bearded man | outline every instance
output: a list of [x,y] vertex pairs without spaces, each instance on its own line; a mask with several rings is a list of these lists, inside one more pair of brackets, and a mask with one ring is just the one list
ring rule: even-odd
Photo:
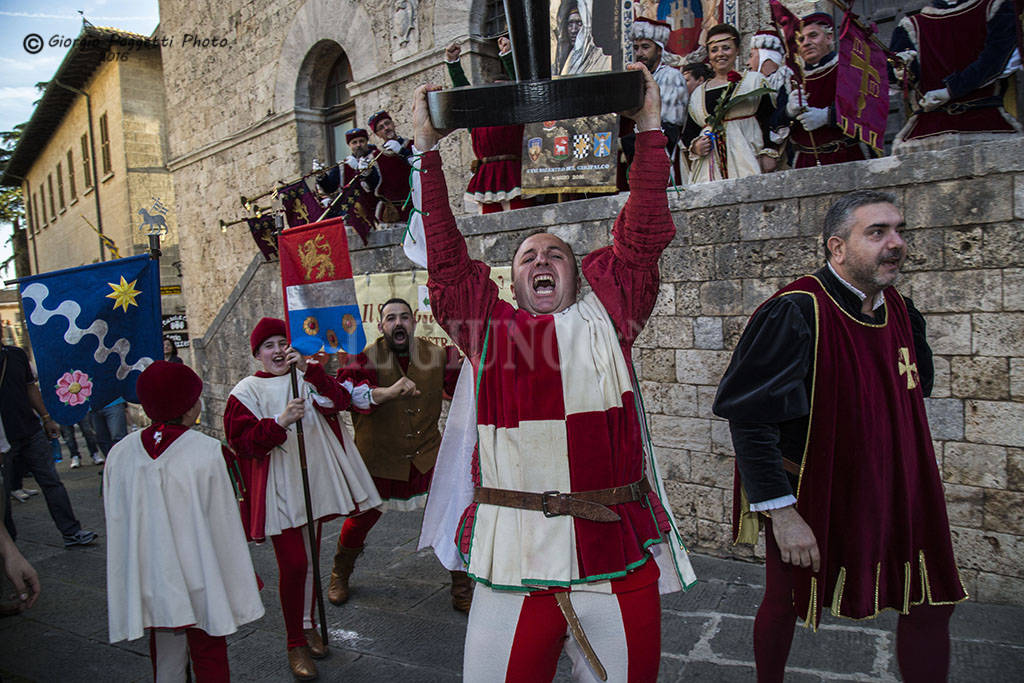
[[[363,551],[366,537],[386,509],[407,511],[422,508],[425,503],[441,439],[438,427],[442,398],[453,394],[461,362],[456,347],[443,348],[424,339],[414,337],[416,322],[411,306],[404,299],[392,298],[382,306],[378,326],[381,336],[361,353],[352,357],[336,377],[352,395],[351,408],[356,444],[383,502],[383,506],[346,519],[340,534],[327,594],[331,604],[341,605],[349,599],[349,581],[356,559]],[[451,589],[453,608],[468,613],[472,595],[472,584],[465,572],[453,571]]]
[[[627,113],[638,127],[630,196],[612,228],[613,243],[584,257],[581,269],[594,290],[578,300],[580,273],[572,248],[553,233],[529,235],[518,247],[512,261],[512,292],[516,305],[501,300],[487,264],[471,259],[451,210],[437,145],[443,134],[432,126],[427,111],[427,85],[417,89],[414,114],[416,147],[422,154],[422,193],[431,304],[436,319],[474,365],[476,397],[467,419],[475,447],[464,472],[471,499],[448,538],[456,544],[476,585],[467,629],[463,670],[465,681],[552,680],[563,645],[572,660],[575,680],[656,680],[660,656],[660,579],[666,592],[693,584],[694,577],[663,494],[663,486],[636,407],[631,350],[657,299],[659,283],[658,257],[676,233],[664,191],[669,177],[658,85],[642,63],[627,66],[645,76],[645,98],[642,108]],[[436,482],[430,505],[442,495]]]
[[923,401],[931,392],[934,373],[922,315],[894,287],[907,254],[903,218],[891,195],[865,189],[841,197],[828,211],[823,225],[826,266],[782,288],[754,313],[738,344],[715,398],[714,414],[728,419],[737,460],[733,525],[738,542],[756,543],[760,524],[766,529],[766,576],[764,596],[754,623],[754,652],[759,682],[782,681],[797,617],[817,629],[823,607],[837,616],[856,619],[872,618],[887,608],[898,610],[897,659],[905,682],[945,681],[949,662],[949,622],[954,604],[966,598],[953,555],[944,496]]

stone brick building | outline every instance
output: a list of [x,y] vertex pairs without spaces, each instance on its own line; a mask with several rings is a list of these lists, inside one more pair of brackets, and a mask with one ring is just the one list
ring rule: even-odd
[[[679,234],[662,259],[663,286],[657,309],[637,346],[635,359],[654,439],[685,536],[695,550],[752,557],[764,551],[732,547],[730,533],[733,456],[727,425],[709,412],[716,387],[749,313],[781,284],[820,266],[819,228],[825,207],[840,193],[863,187],[895,191],[906,213],[912,253],[903,287],[926,316],[936,357],[936,388],[928,406],[959,559],[969,591],[976,600],[1024,603],[1024,353],[1023,265],[1019,251],[1024,205],[1024,141],[711,183],[672,193],[670,201]],[[309,170],[313,161],[340,157],[337,132],[385,107],[393,114],[400,132],[410,133],[410,91],[422,81],[446,82],[441,53],[448,42],[460,40],[470,80],[477,83],[494,65],[492,44],[470,36],[490,34],[495,2],[443,0],[370,4],[357,2],[237,0],[207,6],[201,23],[186,2],[163,0],[160,33],[176,42],[162,51],[167,96],[169,163],[177,192],[176,211],[185,230],[181,243],[188,309],[196,332],[197,362],[206,382],[204,428],[218,434],[225,398],[236,381],[253,369],[245,340],[259,316],[282,314],[278,265],[263,262],[245,229],[219,230],[217,221],[245,215],[239,196],[254,197]],[[519,239],[539,225],[547,226],[584,253],[608,242],[611,223],[624,198],[606,197],[497,215],[459,217],[473,256],[497,265],[507,264]],[[400,249],[401,229],[374,232],[366,248],[351,240],[354,273],[403,272],[412,268]],[[441,143],[454,206],[459,207],[471,155],[467,135],[460,131]],[[737,23],[747,36],[766,20],[764,3],[740,2]],[[200,24],[210,46],[184,48],[181,41]],[[870,10],[890,28],[897,9],[875,1]]]
[[25,206],[28,259],[32,274],[83,265],[114,258],[97,231],[113,241],[122,257],[147,252],[148,240],[143,225],[142,211],[161,217],[168,229],[162,239],[161,284],[179,292],[163,296],[163,313],[184,312],[184,300],[180,294],[180,273],[174,265],[178,260],[178,224],[174,210],[164,216],[154,205],[158,199],[164,207],[174,207],[175,200],[171,177],[166,166],[166,112],[159,48],[147,43],[144,36],[87,25],[53,76],[22,135],[1,182],[6,185],[20,185]]

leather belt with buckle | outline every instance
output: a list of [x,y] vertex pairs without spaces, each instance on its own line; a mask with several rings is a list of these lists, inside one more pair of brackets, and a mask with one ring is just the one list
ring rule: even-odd
[[566,515],[597,522],[616,522],[622,518],[609,506],[631,502],[644,501],[647,493],[651,490],[648,482],[645,478],[630,484],[604,489],[575,492],[546,491],[542,493],[483,487],[474,488],[474,502],[512,508],[542,512],[546,518]]

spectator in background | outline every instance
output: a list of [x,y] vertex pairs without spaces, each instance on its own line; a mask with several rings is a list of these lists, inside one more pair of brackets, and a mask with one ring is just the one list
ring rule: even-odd
[[[532,206],[534,201],[521,196],[523,124],[512,125],[477,127],[469,130],[475,157],[472,167],[473,174],[468,184],[464,197],[466,210],[474,213],[485,214]],[[445,49],[445,58],[449,74],[454,86],[458,87],[471,85],[460,63],[461,47],[454,42]],[[508,79],[515,80],[515,72],[511,52],[511,43],[507,37],[502,36],[498,38],[499,57]]]
[[[127,434],[127,415],[126,411],[127,405],[124,398],[120,397],[100,409],[93,408],[89,414],[99,447],[104,457],[109,454],[110,449]],[[72,463],[72,467],[78,466]]]
[[1016,30],[1015,3],[1001,0],[934,0],[917,15],[903,17],[893,34],[890,47],[909,65],[910,88],[904,90],[910,97],[908,104],[912,114],[893,142],[893,153],[943,149],[958,145],[1002,139],[1021,132],[1020,125],[1002,107],[1003,80],[1020,67]]
[[691,62],[680,68],[689,93],[692,95],[693,91],[701,84],[713,77],[714,74],[710,67],[705,62]]
[[[0,525],[0,558],[3,562],[5,572],[15,589],[14,600],[7,600],[0,596],[0,616],[7,616],[19,613],[33,605],[39,594],[39,583],[37,574],[21,554],[4,525]],[[9,455],[11,446],[7,439],[2,420],[0,420],[0,465]],[[7,497],[0,497],[0,516],[6,516],[8,501]],[[0,479],[4,478],[0,469]]]
[[836,123],[835,106],[838,58],[835,50],[833,20],[829,14],[818,12],[803,17],[797,38],[802,74],[800,87],[789,86],[778,95],[776,111],[772,118],[772,127],[778,140],[788,136],[790,148],[794,153],[792,165],[796,168],[825,165],[864,159],[865,155],[858,141],[845,135],[843,131]]
[[168,362],[177,363],[183,363],[183,360],[179,357],[174,340],[165,336],[163,339],[163,346],[164,360]]
[[690,98],[689,118],[681,140],[688,150],[691,184],[727,178],[740,178],[775,170],[779,154],[770,141],[768,125],[774,108],[764,77],[754,71],[741,76],[735,69],[740,40],[738,31],[728,24],[718,24],[708,30],[706,45],[713,74],[712,78],[696,87]]
[[71,456],[70,468],[78,468],[81,464],[81,460],[79,448],[75,434],[75,426],[80,429],[85,439],[88,453],[94,464],[99,465],[104,463],[105,459],[102,453],[91,421],[87,416],[75,425],[61,425],[60,430],[63,441]]
[[[0,350],[0,415],[10,450],[3,458],[4,478],[4,501],[10,497],[12,483],[9,476],[17,468],[31,473],[42,491],[52,519],[62,535],[65,547],[91,544],[96,538],[96,532],[83,529],[74,515],[69,496],[56,471],[48,440],[58,437],[60,427],[46,411],[35,374],[24,351],[18,347],[4,345]],[[16,530],[9,506],[5,506],[4,523],[12,539],[17,539]]]

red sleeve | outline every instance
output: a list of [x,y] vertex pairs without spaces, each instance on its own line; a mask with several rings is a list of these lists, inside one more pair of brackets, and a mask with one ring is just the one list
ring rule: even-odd
[[287,438],[287,431],[276,422],[274,418],[257,418],[243,403],[233,396],[229,396],[225,407],[224,420],[225,434],[230,448],[242,458],[266,456],[274,448],[284,443]]
[[351,395],[336,379],[328,375],[320,363],[308,363],[303,379],[313,385],[319,395],[329,399],[334,403],[334,408],[326,408],[314,402],[317,409],[321,414],[331,415],[347,409],[351,402]]
[[465,241],[458,229],[448,201],[448,192],[438,151],[431,151],[423,156],[421,178],[429,279],[428,283],[432,311],[441,326],[465,354],[478,359],[482,350],[486,323],[498,298],[497,286],[489,277],[490,268],[484,263],[470,259]]
[[462,366],[462,357],[457,348],[453,346],[446,347],[446,364],[443,383],[443,390],[446,397],[450,398],[453,396]]
[[636,135],[636,154],[631,169],[629,198],[616,219],[612,232],[613,244],[594,251],[583,259],[582,268],[585,276],[613,320],[623,344],[631,345],[646,323],[658,296],[660,278],[658,263],[661,254],[675,236],[675,226],[668,208],[667,192],[669,160],[663,149],[667,138],[659,131],[648,131]]

